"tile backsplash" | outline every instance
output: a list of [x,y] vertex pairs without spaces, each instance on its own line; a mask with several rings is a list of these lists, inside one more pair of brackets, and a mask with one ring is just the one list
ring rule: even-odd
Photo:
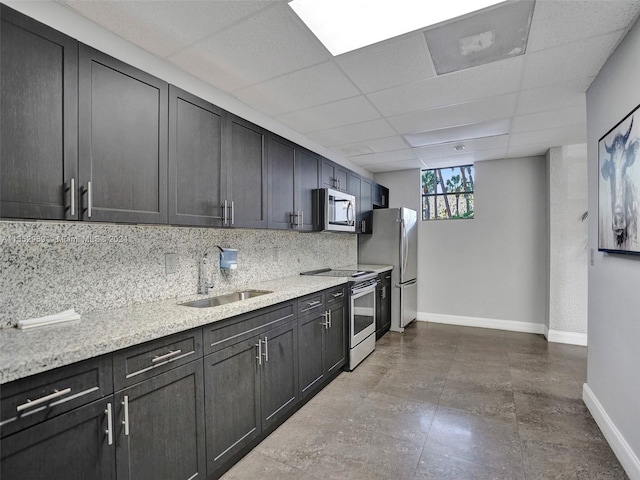
[[[18,320],[51,314],[72,308],[81,313],[188,295],[197,293],[199,262],[204,252],[210,252],[214,289],[226,290],[241,287],[253,282],[285,277],[307,270],[325,267],[333,268],[357,263],[357,236],[352,234],[310,233],[264,230],[99,224],[68,222],[26,222],[0,221],[0,328],[14,326]],[[223,273],[218,269],[218,246],[238,249],[238,269]],[[165,256],[168,252],[177,254],[177,267],[175,273],[165,274]]]

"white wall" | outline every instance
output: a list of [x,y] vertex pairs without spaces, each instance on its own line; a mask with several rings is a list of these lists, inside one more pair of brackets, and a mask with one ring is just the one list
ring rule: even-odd
[[[546,315],[547,269],[548,262],[547,249],[546,166],[544,157],[477,162],[476,166],[475,193],[476,219],[420,222],[418,234],[419,252],[418,283],[420,291],[418,305],[419,319],[543,333]],[[391,188],[391,206],[408,206],[420,210],[419,170],[375,174],[376,181]]]
[[548,340],[587,345],[587,264],[588,260],[587,239],[587,221],[583,221],[582,216],[587,210],[587,144],[551,148],[547,154],[547,176],[549,196],[549,304],[546,333]]
[[598,175],[598,140],[640,103],[640,24],[637,23],[606,62],[587,92],[588,156],[589,178],[589,248],[594,250],[594,264],[589,267],[588,284],[589,291],[588,312],[588,366],[587,383],[584,389],[584,399],[626,470],[630,478],[640,480],[640,256],[608,254],[597,251]]

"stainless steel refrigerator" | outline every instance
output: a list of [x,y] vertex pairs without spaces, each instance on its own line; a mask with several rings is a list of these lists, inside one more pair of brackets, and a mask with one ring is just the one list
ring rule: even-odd
[[373,233],[369,235],[358,235],[358,258],[360,264],[384,264],[393,266],[392,276],[391,301],[392,316],[391,321],[391,331],[403,332],[405,326],[416,318],[417,308],[417,212],[410,208],[401,208],[377,209],[373,211]]

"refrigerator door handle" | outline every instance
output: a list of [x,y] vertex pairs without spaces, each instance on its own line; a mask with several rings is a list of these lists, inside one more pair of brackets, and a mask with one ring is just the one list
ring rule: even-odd
[[413,279],[413,280],[406,282],[397,284],[396,287],[397,288],[401,288],[406,286],[410,286],[416,283],[417,281],[417,279]]
[[404,275],[406,271],[408,256],[408,239],[407,235],[405,222],[403,218],[401,218],[400,223],[401,223],[402,249],[402,257],[400,277],[401,282],[402,282]]

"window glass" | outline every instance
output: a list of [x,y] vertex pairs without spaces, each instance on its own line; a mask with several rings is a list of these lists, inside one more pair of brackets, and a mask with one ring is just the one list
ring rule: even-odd
[[469,219],[474,217],[474,168],[472,164],[462,166],[423,170],[422,175],[422,220],[457,219]]

